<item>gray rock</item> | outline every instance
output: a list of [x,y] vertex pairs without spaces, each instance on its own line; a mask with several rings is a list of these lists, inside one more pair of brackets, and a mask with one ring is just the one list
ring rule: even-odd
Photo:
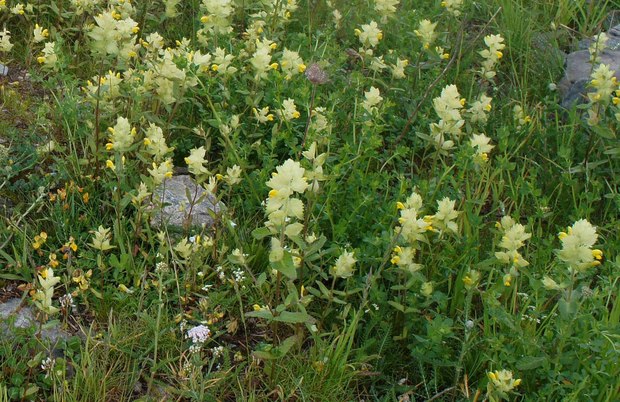
[[[14,298],[0,304],[0,338],[6,338],[11,336],[15,328],[19,328],[23,329],[31,327],[39,328],[39,323],[35,317],[36,315],[32,307],[25,305],[21,307],[22,301],[20,298]],[[48,341],[53,345],[59,341],[68,339],[70,335],[56,326],[55,327],[42,329],[40,334],[42,340]],[[7,321],[13,316],[15,317],[11,328]]]
[[[606,49],[612,51],[616,50],[620,50],[620,25],[616,25],[607,31],[607,34],[609,38],[606,44]],[[590,46],[597,36],[592,36],[594,37],[581,40],[578,44],[578,50],[588,50]]]
[[211,227],[215,223],[215,219],[220,213],[224,209],[224,205],[220,202],[211,194],[205,191],[203,187],[197,185],[195,181],[188,175],[177,175],[167,180],[155,190],[153,198],[164,205],[161,210],[157,209],[153,215],[151,221],[151,225],[155,226],[166,225],[181,228],[191,226],[202,226]]
[[[587,49],[595,38],[590,38],[580,42],[578,48],[581,49],[571,53],[566,57],[565,73],[558,85],[558,89],[562,97],[561,104],[564,108],[569,108],[574,105],[587,102],[588,83],[590,80],[593,67],[590,61],[590,55]],[[605,64],[612,70],[616,72],[615,77],[620,80],[620,25],[616,25],[607,32],[609,39],[603,52],[599,55],[600,59],[600,63]]]

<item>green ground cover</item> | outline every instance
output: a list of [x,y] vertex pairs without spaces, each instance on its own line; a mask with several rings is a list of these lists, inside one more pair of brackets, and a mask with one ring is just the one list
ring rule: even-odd
[[[308,1],[294,0],[68,0],[23,2],[0,0],[0,63],[10,69],[0,85],[0,301],[16,296],[37,313],[38,325],[0,339],[0,400],[109,401],[182,401],[535,400],[613,401],[620,399],[620,289],[619,159],[620,93],[612,71],[598,61],[606,40],[602,35],[620,5],[611,1],[559,0],[428,0]],[[188,174],[222,203],[210,225],[159,226],[151,220],[163,207],[156,191],[180,174]],[[564,73],[561,52],[574,50],[579,40],[593,36],[591,78],[584,103],[564,110],[556,85]],[[40,336],[43,328],[59,328],[71,336],[54,346]],[[187,216],[199,199],[188,191]]]

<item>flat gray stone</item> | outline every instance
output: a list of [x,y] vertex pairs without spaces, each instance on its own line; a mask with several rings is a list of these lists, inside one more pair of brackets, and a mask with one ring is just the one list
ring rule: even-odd
[[[39,323],[36,319],[36,315],[32,307],[25,305],[20,308],[22,301],[20,298],[14,298],[0,304],[0,339],[5,339],[11,337],[15,328],[25,329],[31,327],[39,328]],[[40,334],[42,340],[48,341],[53,345],[59,341],[68,339],[70,335],[56,326],[51,328],[42,329]],[[15,317],[11,327],[7,322],[11,317]]]
[[167,180],[154,191],[153,199],[161,202],[163,206],[161,210],[157,209],[151,219],[151,225],[156,226],[166,225],[180,228],[192,226],[206,227],[210,227],[214,225],[215,221],[214,217],[217,217],[223,209],[224,205],[216,199],[214,195],[207,193],[205,189],[197,184],[189,175],[177,175]]

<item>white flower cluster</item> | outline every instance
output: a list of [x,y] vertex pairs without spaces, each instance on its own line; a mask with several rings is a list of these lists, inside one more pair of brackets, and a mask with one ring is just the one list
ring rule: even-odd
[[203,325],[198,325],[188,330],[186,335],[186,339],[191,339],[192,344],[203,344],[207,341],[210,336],[211,332],[207,326]]

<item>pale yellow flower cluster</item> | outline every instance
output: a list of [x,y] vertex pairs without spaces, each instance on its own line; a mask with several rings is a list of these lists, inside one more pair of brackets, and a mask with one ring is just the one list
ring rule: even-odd
[[383,34],[377,23],[374,21],[372,21],[368,24],[362,24],[361,29],[355,29],[355,33],[364,48],[374,48],[383,37]]
[[415,35],[421,40],[423,49],[429,49],[432,44],[434,43],[437,37],[435,30],[437,23],[432,23],[429,19],[425,19],[419,22],[418,29],[414,31]]
[[441,120],[437,123],[431,123],[430,127],[432,139],[438,150],[443,151],[448,151],[454,147],[454,141],[450,139],[446,139],[446,135],[453,137],[459,137],[461,134],[461,129],[465,122],[460,112],[465,103],[465,99],[460,96],[456,85],[448,85],[442,90],[441,95],[433,100],[434,109]]
[[527,233],[523,225],[515,222],[513,218],[509,216],[504,216],[500,221],[496,223],[496,227],[502,232],[502,237],[498,247],[505,250],[494,253],[495,257],[502,263],[510,264],[511,267],[509,273],[505,274],[503,280],[505,286],[510,286],[513,278],[518,275],[518,269],[529,265],[529,262],[525,260],[518,250],[525,245],[525,241],[531,238],[531,233]]
[[489,382],[487,386],[487,396],[492,400],[509,399],[508,393],[512,391],[522,383],[521,379],[514,379],[512,371],[506,370],[498,370],[500,371],[489,372],[488,374]]
[[12,49],[13,45],[10,41],[11,37],[10,31],[3,29],[0,33],[0,52],[8,52]]
[[111,9],[101,13],[95,17],[96,24],[88,34],[92,40],[91,45],[94,52],[103,55],[109,55],[115,57],[120,61],[126,62],[130,59],[136,57],[139,46],[136,42],[136,35],[139,30],[138,23],[128,16],[123,18],[121,13],[115,9]]
[[54,286],[60,282],[60,277],[54,276],[53,268],[48,268],[38,273],[39,288],[33,296],[33,300],[36,306],[43,312],[50,315],[56,313],[60,310],[52,305],[52,300],[54,290]]
[[598,238],[595,227],[585,219],[577,220],[566,232],[560,232],[558,236],[562,244],[562,249],[558,250],[557,254],[559,259],[567,264],[572,271],[584,271],[587,269],[601,264],[603,254],[601,250],[597,249],[592,249]]
[[380,104],[383,99],[380,95],[379,89],[373,86],[369,90],[365,92],[365,98],[363,102],[362,101],[362,106],[366,112],[370,114],[374,114],[377,110],[377,106]]
[[445,0],[441,1],[441,6],[446,8],[446,11],[456,17],[459,17],[461,14],[463,4],[463,0]]
[[275,169],[277,171],[272,174],[272,178],[267,182],[267,186],[271,188],[266,205],[266,210],[268,217],[268,221],[266,225],[274,234],[280,232],[280,229],[284,228],[284,233],[291,235],[294,233],[298,234],[301,229],[301,224],[297,223],[289,223],[292,217],[299,220],[303,219],[304,208],[303,201],[293,196],[296,194],[303,194],[309,185],[305,176],[305,169],[297,162],[289,159]]
[[595,40],[593,40],[588,49],[590,56],[590,64],[594,65],[601,62],[601,57],[600,57],[606,46],[606,44],[609,39],[608,34],[602,32],[597,35]]
[[396,12],[396,8],[399,4],[401,0],[375,0],[374,10],[381,16],[383,23],[387,22],[388,17],[393,16]]
[[391,263],[406,271],[412,273],[419,271],[423,266],[415,262],[416,251],[419,242],[426,240],[425,233],[433,229],[432,224],[432,216],[420,217],[421,210],[423,206],[423,201],[421,196],[414,191],[404,203],[397,201],[397,207],[400,211],[399,224],[395,229],[395,234],[400,238],[402,246],[396,246],[393,251]]
[[47,38],[49,37],[49,33],[48,29],[43,28],[37,24],[35,24],[35,27],[33,31],[33,41],[34,43],[38,43],[43,41]]
[[487,162],[489,158],[488,155],[495,145],[491,145],[491,139],[484,134],[473,134],[470,140],[470,144],[475,151],[474,158],[474,162],[478,164],[482,164]]
[[306,70],[306,66],[303,61],[298,52],[290,50],[285,48],[282,55],[280,62],[280,66],[284,74],[285,72],[285,79],[290,80],[294,76],[302,73]]
[[44,47],[41,54],[37,58],[37,62],[42,65],[46,69],[54,69],[58,60],[58,56],[56,55],[55,42],[47,42]]
[[336,261],[334,266],[332,267],[330,271],[333,276],[340,278],[345,279],[352,276],[355,264],[357,261],[354,257],[354,253],[352,252],[344,251],[339,257]]
[[289,98],[282,102],[282,108],[278,112],[281,118],[285,121],[289,121],[300,118],[300,113],[297,109],[293,99]]
[[297,250],[288,248],[285,244],[285,238],[291,239],[300,235],[303,229],[303,224],[299,222],[304,218],[304,205],[301,199],[295,197],[296,194],[303,194],[309,186],[305,175],[306,171],[299,162],[289,159],[277,167],[271,178],[266,184],[270,189],[266,205],[266,211],[268,219],[265,225],[274,236],[271,239],[271,248],[269,259],[271,263],[279,263],[286,255],[290,256],[295,267],[299,266],[301,259]]
[[261,40],[256,40],[255,46],[255,50],[249,61],[255,72],[255,79],[260,80],[266,78],[269,71],[277,69],[279,67],[278,63],[272,62],[272,57],[271,52],[277,48],[277,44],[270,40],[264,38]]
[[231,24],[231,18],[234,12],[234,4],[232,0],[202,0],[201,8],[205,13],[200,20],[203,25],[202,34],[205,35],[208,33],[219,34],[227,34],[233,31]]
[[490,79],[496,76],[495,68],[498,62],[503,56],[502,50],[505,48],[504,39],[501,35],[489,35],[485,36],[484,41],[488,48],[481,51],[479,53],[483,58],[484,60],[482,64],[481,75],[486,79]]

